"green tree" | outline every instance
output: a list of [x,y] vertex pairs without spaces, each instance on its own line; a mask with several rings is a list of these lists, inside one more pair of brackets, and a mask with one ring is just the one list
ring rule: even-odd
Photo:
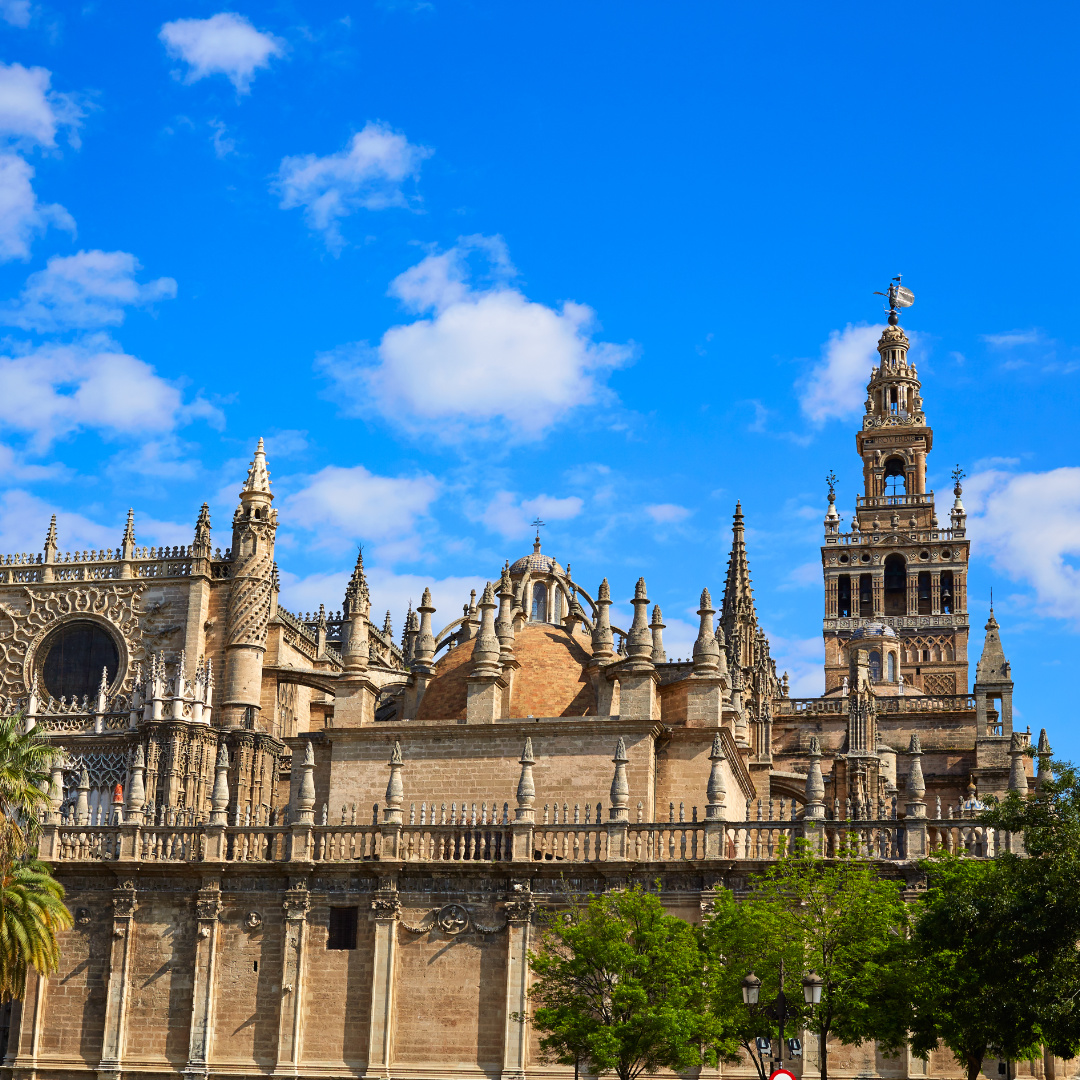
[[1019,883],[1012,867],[1003,861],[981,861],[941,854],[923,863],[928,885],[916,911],[908,958],[909,1014],[912,1052],[925,1059],[940,1042],[952,1052],[970,1080],[976,1079],[986,1057],[992,1055],[1013,1059],[1037,1056],[1042,1038],[1037,1005],[1029,990],[1040,961],[1017,937],[1017,916],[1022,909],[1016,889]]
[[694,927],[682,919],[666,914],[657,895],[638,887],[588,897],[587,904],[551,914],[536,952],[530,953],[532,1024],[541,1033],[540,1046],[545,1058],[567,1064],[586,1063],[594,1074],[613,1072],[622,1080],[664,1068],[682,1071],[724,1055],[730,1060],[738,1044],[706,1008],[704,959]]
[[37,859],[36,842],[40,832],[39,813],[47,805],[51,765],[58,751],[36,730],[26,733],[22,714],[0,718],[0,999],[21,998],[30,965],[44,976],[56,971],[60,957],[58,934],[72,925],[72,916],[64,904],[64,887],[54,879],[48,866]]
[[[803,1013],[802,1024],[818,1036],[821,1080],[828,1078],[828,1040],[830,1035],[851,1046],[873,1038],[885,1053],[898,1051],[906,1034],[897,1006],[903,972],[903,940],[908,917],[900,883],[881,878],[871,864],[847,852],[835,859],[818,858],[807,843],[799,840],[792,850],[751,882],[751,894],[740,906],[723,896],[705,932],[707,952],[718,962],[743,965],[714,983],[713,1008],[725,1015],[735,1006],[735,988],[751,967],[762,980],[761,1001],[770,1002],[782,960],[787,974],[786,995],[797,1010],[802,1001],[802,975],[814,970],[823,981],[821,1004]],[[770,1035],[775,1029],[760,1007],[742,1028],[744,1046],[752,1035]]]
[[65,889],[52,875],[47,865],[35,859],[7,859],[0,867],[0,1000],[20,999],[24,992],[28,969],[31,965],[43,976],[57,971],[60,956],[58,933],[73,926],[72,916],[63,902]]

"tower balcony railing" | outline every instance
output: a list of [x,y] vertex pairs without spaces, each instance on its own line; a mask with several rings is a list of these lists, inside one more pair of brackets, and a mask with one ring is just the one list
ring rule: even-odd
[[842,533],[826,536],[826,543],[847,546],[868,545],[876,542],[883,535],[899,531],[911,540],[920,542],[943,541],[953,541],[965,538],[966,530],[946,528],[918,528],[902,527],[898,530],[893,530],[891,526],[885,526],[879,530]]
[[[135,547],[129,559],[124,560],[122,549],[102,549],[57,553],[50,562],[40,553],[17,553],[0,555],[0,584],[14,584],[114,580],[126,577],[137,579],[186,577],[191,575],[193,557],[192,546]],[[217,548],[210,558],[212,578],[228,578],[232,551]]]
[[[975,698],[973,694],[940,695],[906,694],[876,697],[876,706],[878,714],[916,714],[932,712],[975,712]],[[846,715],[848,698],[838,695],[824,698],[777,698],[774,703],[774,716],[791,715]]]
[[932,491],[924,493],[896,495],[874,496],[856,495],[856,507],[876,508],[887,507],[918,506],[933,505],[934,495]]

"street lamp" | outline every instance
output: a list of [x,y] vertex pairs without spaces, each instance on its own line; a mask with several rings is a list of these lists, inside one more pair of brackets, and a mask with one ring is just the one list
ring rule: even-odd
[[823,985],[823,980],[814,972],[809,972],[802,981],[804,1000],[807,1005],[813,1006],[820,1003]]
[[743,979],[741,984],[744,1003],[749,1006],[758,1004],[761,982],[761,980],[752,972]]

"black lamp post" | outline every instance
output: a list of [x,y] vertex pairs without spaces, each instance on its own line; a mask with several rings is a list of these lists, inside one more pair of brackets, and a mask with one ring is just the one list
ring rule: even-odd
[[[799,1016],[802,1010],[790,1004],[784,992],[784,964],[781,960],[780,969],[780,985],[778,994],[771,1004],[767,1005],[763,1011],[765,1016],[778,1024],[779,1046],[779,1054],[776,1061],[783,1064],[785,1043],[784,1030],[786,1022]],[[823,985],[823,981],[815,972],[809,972],[802,980],[804,1004],[812,1007],[820,1003]],[[752,971],[741,982],[744,1003],[750,1008],[759,1004],[761,981]],[[789,1049],[789,1057],[796,1056],[801,1047],[793,1044]]]

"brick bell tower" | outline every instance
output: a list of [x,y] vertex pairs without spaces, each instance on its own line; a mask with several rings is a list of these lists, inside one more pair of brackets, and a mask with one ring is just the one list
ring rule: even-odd
[[872,368],[862,426],[856,437],[857,451],[862,460],[864,493],[858,496],[850,531],[844,532],[835,506],[834,477],[829,477],[830,492],[822,554],[825,590],[824,621],[826,694],[844,693],[849,669],[848,643],[855,631],[876,623],[893,628],[899,639],[898,657],[887,649],[869,653],[870,678],[878,695],[921,693],[934,696],[968,693],[968,623],[966,585],[969,545],[966,537],[966,515],[960,498],[962,473],[955,470],[954,502],[947,528],[939,525],[933,492],[926,489],[926,460],[933,444],[933,431],[927,422],[916,368],[908,359],[909,339],[899,325],[898,308],[910,306],[914,299],[897,277],[889,289],[890,317],[878,343],[880,363]]

